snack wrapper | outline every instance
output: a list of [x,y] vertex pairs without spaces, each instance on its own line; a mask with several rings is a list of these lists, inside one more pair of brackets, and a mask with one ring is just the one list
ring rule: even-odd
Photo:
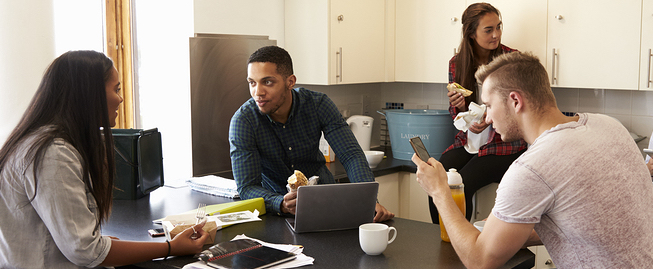
[[472,124],[479,122],[482,120],[486,110],[486,105],[479,105],[473,102],[471,102],[469,106],[469,110],[465,112],[461,112],[457,114],[456,118],[454,120],[454,126],[459,130],[463,131],[467,131]]

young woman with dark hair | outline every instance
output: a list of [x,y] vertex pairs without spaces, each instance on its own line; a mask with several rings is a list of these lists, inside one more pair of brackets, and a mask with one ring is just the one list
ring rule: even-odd
[[[461,175],[465,186],[466,210],[465,214],[467,219],[471,218],[473,209],[472,198],[475,192],[485,186],[494,182],[498,183],[507,169],[514,160],[526,150],[528,144],[522,139],[511,142],[504,142],[494,129],[484,121],[473,124],[467,132],[459,131],[454,139],[454,144],[445,150],[439,160],[443,165],[445,169],[456,168]],[[472,91],[472,95],[465,97],[451,90],[448,94],[450,104],[449,111],[453,119],[460,112],[466,112],[471,102],[481,104],[478,84],[474,76],[479,66],[489,63],[498,55],[515,51],[501,43],[502,25],[500,12],[493,6],[487,3],[476,3],[469,6],[464,12],[462,18],[462,33],[463,37],[459,49],[459,53],[452,58],[449,63],[449,83],[455,82]],[[439,223],[437,210],[429,196],[429,207],[433,223]]]
[[70,268],[125,265],[171,255],[185,255],[200,252],[208,234],[200,229],[204,224],[194,227],[202,236],[192,240],[193,229],[188,229],[169,242],[143,242],[123,241],[100,234],[100,227],[109,217],[112,205],[112,196],[115,167],[113,151],[113,140],[110,128],[114,126],[118,108],[123,99],[119,94],[120,82],[112,61],[102,53],[91,51],[70,51],[55,59],[47,70],[27,110],[0,150],[0,248],[0,268]]

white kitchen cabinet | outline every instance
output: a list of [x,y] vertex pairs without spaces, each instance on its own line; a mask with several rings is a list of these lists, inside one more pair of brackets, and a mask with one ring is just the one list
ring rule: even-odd
[[[479,1],[449,0],[404,0],[396,2],[395,81],[448,83],[448,62],[458,49],[462,35],[462,26],[461,22],[462,14],[468,5]],[[488,1],[501,12],[504,29],[502,37],[502,44],[521,51],[531,51],[544,62],[546,55],[547,0],[524,1],[496,0]]]
[[587,0],[548,0],[548,15],[547,68],[553,87],[594,88],[619,89],[633,90],[638,89],[641,12],[642,4],[641,0],[626,0],[622,1],[602,0],[591,1]]
[[641,42],[640,63],[639,90],[653,90],[653,54],[653,0],[644,0],[642,5],[641,26]]
[[465,7],[465,0],[403,0],[396,1],[395,44],[395,81],[417,82],[448,83],[448,62],[455,54],[461,39],[461,17]]
[[298,84],[315,84],[324,85],[379,82],[385,81],[385,5],[384,1],[370,0],[359,0],[355,1],[341,0],[285,0],[285,48],[291,55]]

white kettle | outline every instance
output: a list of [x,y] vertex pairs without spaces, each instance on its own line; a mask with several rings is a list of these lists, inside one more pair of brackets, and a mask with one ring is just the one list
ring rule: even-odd
[[349,117],[346,121],[350,127],[363,151],[370,151],[370,145],[372,129],[374,119],[372,117],[360,115],[354,115]]

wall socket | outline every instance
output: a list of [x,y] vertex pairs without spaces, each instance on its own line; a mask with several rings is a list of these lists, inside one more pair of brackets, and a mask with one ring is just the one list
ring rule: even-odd
[[371,97],[368,95],[362,95],[362,115],[371,116]]

